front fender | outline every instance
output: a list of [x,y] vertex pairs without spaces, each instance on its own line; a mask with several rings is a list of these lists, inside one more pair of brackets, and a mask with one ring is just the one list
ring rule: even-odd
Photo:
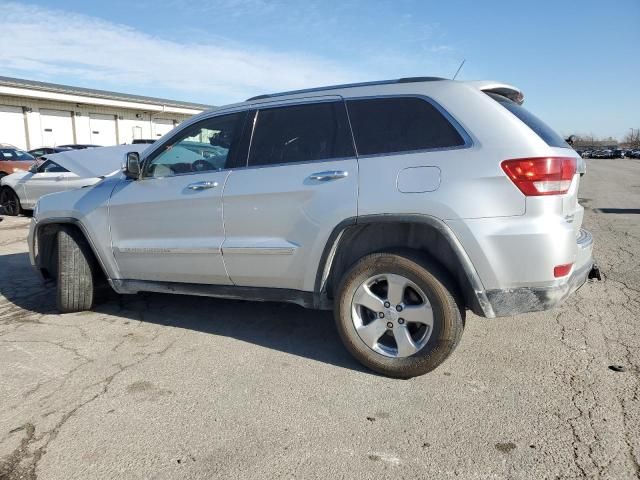
[[37,267],[41,267],[38,252],[41,246],[39,242],[44,227],[59,224],[71,224],[79,228],[86,238],[103,270],[108,280],[119,278],[117,266],[112,252],[109,226],[108,221],[108,203],[112,192],[119,179],[110,179],[101,182],[91,187],[65,192],[57,193],[43,196],[39,201],[35,210],[29,237],[29,247],[32,264]]

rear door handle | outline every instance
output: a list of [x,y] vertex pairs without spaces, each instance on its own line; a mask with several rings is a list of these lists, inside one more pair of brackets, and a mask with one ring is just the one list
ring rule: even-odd
[[218,186],[218,182],[206,181],[201,181],[203,182],[199,182],[193,183],[188,185],[188,189],[197,191],[209,189],[214,188]]
[[311,180],[325,182],[339,179],[344,178],[348,176],[348,172],[344,171],[325,171],[312,174],[308,177]]

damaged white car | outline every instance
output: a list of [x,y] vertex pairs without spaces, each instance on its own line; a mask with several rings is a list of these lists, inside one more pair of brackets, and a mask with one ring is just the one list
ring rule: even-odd
[[24,210],[32,210],[39,198],[47,194],[80,188],[92,185],[100,181],[104,178],[120,170],[123,155],[127,152],[134,151],[143,152],[148,145],[124,145],[81,150],[74,150],[44,156],[30,168],[28,172],[19,172],[3,177],[0,181],[0,205],[4,214],[11,216],[20,215]]

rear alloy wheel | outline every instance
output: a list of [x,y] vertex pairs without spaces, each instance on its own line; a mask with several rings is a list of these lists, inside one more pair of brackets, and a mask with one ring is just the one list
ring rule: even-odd
[[352,301],[351,317],[358,336],[372,350],[382,355],[392,358],[408,357],[420,351],[426,344],[433,330],[433,314],[430,302],[422,290],[406,277],[395,274],[383,274],[370,277],[357,288]]
[[403,252],[402,254],[388,253],[371,254],[358,261],[345,275],[338,290],[335,314],[338,329],[345,346],[361,363],[375,371],[392,377],[409,378],[429,372],[442,363],[452,352],[461,338],[464,322],[461,308],[451,293],[454,289],[446,273],[437,265],[415,252]]
[[19,198],[15,192],[11,188],[7,187],[3,187],[0,191],[0,206],[5,214],[9,216],[15,216],[19,215],[22,211]]

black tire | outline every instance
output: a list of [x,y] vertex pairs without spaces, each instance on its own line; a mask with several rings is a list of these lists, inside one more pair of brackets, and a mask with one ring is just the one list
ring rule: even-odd
[[16,193],[9,187],[4,186],[0,190],[0,205],[2,208],[4,214],[8,216],[18,216],[22,211],[20,201]]
[[[428,373],[445,361],[460,341],[464,327],[464,308],[456,300],[454,285],[445,271],[433,261],[417,252],[409,251],[398,253],[376,253],[365,256],[355,263],[344,275],[337,290],[334,313],[338,331],[347,350],[361,363],[372,370],[390,377],[401,378],[410,378]],[[352,319],[352,302],[357,289],[368,279],[383,274],[400,275],[412,282],[423,291],[430,302],[433,314],[433,324],[430,336],[422,348],[410,356],[391,358],[375,351],[360,338]]]
[[72,227],[62,227],[57,234],[57,307],[60,312],[65,313],[91,310],[96,297],[97,287],[100,278],[97,264],[89,246],[81,233]]

